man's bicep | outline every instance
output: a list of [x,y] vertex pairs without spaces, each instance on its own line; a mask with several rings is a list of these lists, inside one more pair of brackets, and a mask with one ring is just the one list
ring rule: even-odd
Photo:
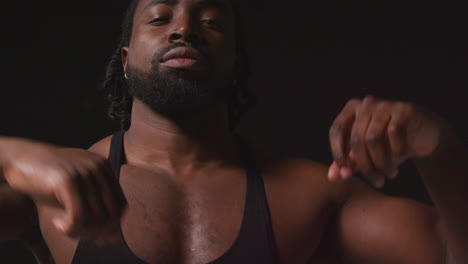
[[335,246],[341,258],[348,263],[385,263],[416,264],[420,263],[431,264],[445,263],[445,246],[441,235],[439,223],[434,208],[411,200],[386,196],[377,192],[358,180],[354,180],[350,185],[350,191],[343,205],[337,214],[334,228]]

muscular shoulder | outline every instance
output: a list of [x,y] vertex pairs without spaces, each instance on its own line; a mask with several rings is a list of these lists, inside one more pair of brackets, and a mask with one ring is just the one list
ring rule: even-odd
[[275,238],[278,248],[278,255],[287,263],[304,263],[317,249],[325,229],[333,216],[341,206],[344,195],[348,188],[346,182],[328,182],[328,166],[314,161],[296,158],[269,158],[262,160],[261,165],[272,221]]
[[262,171],[264,172],[265,182],[267,186],[269,185],[276,192],[298,199],[306,199],[321,200],[334,204],[341,203],[349,189],[349,183],[341,182],[330,182],[328,179],[328,166],[324,164],[311,160],[296,158],[277,158],[264,161],[262,165]]

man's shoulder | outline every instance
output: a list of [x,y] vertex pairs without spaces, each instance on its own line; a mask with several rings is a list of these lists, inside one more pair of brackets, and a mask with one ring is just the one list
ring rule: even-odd
[[322,163],[315,161],[301,158],[287,157],[271,154],[273,152],[262,152],[263,153],[269,153],[268,156],[259,154],[261,158],[259,163],[265,183],[266,189],[273,195],[279,195],[298,196],[314,198],[320,198],[333,203],[341,201],[343,196],[349,189],[349,184],[346,182],[332,182],[328,180],[328,166]]
[[88,150],[101,156],[107,158],[109,154],[110,145],[111,143],[112,135],[110,135],[100,140],[91,146]]

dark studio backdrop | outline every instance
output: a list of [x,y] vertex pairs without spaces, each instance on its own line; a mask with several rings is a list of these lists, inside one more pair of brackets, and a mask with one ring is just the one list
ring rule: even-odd
[[[350,98],[371,94],[385,98],[415,102],[443,115],[455,126],[466,144],[468,114],[467,103],[467,59],[466,22],[463,16],[465,8],[448,4],[400,4],[376,5],[372,3],[354,3],[350,5],[335,5],[327,1],[246,1],[243,5],[243,22],[253,75],[249,84],[259,98],[258,106],[247,114],[240,125],[239,131],[257,145],[266,146],[287,155],[316,160],[327,163],[331,162],[328,139],[328,130],[335,117]],[[106,119],[105,101],[96,89],[103,78],[104,67],[117,42],[121,15],[128,2],[123,0],[101,1],[36,1],[32,4],[21,1],[16,7],[2,8],[2,30],[1,75],[0,134],[25,137],[67,146],[86,148],[117,129],[117,125]],[[411,163],[404,165],[399,179],[388,184],[383,191],[389,194],[408,197],[431,203]],[[15,243],[3,242],[0,246],[0,263],[33,263],[30,256]]]

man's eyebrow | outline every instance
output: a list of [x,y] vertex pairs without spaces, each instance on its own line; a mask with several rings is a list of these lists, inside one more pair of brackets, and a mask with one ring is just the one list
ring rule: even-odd
[[[197,4],[204,7],[213,7],[220,10],[222,12],[226,14],[228,14],[230,9],[229,10],[229,6],[225,1],[215,0],[197,0]],[[143,10],[145,10],[159,4],[175,5],[178,1],[179,0],[151,0],[144,8]]]
[[196,1],[202,6],[207,7],[212,7],[218,9],[223,12],[225,13],[229,13],[229,7],[226,2],[227,1],[213,0],[198,0],[200,1]]
[[144,10],[145,10],[153,6],[160,4],[173,4],[177,1],[175,0],[153,0],[149,2],[144,8]]
[[[229,13],[229,7],[226,3],[225,1],[215,0],[197,0],[198,4],[205,7],[213,7],[220,10],[225,13]],[[144,11],[145,10],[159,4],[163,4],[174,5],[179,0],[152,0],[144,7]]]

